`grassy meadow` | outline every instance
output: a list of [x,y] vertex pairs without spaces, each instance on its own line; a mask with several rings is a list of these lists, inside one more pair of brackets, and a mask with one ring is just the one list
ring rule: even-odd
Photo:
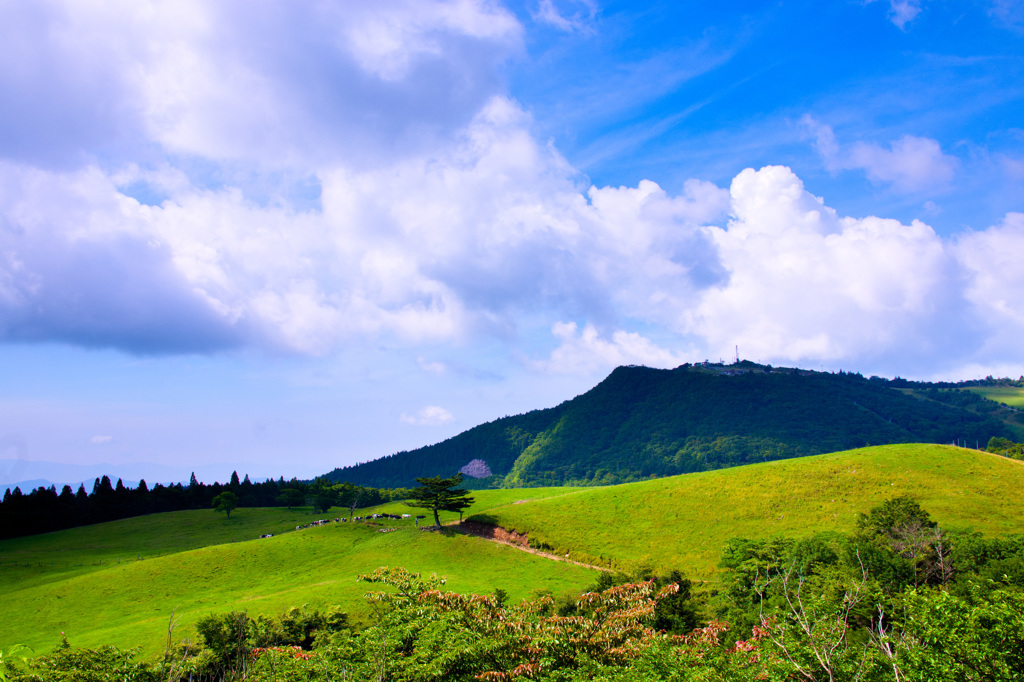
[[[295,525],[316,518],[306,510],[238,509],[229,520],[211,510],[175,512],[0,542],[0,579],[5,588],[0,596],[0,650],[19,643],[31,646],[38,654],[54,647],[64,631],[74,645],[142,646],[144,656],[162,652],[172,609],[180,619],[176,639],[189,635],[196,619],[209,613],[245,609],[251,614],[277,615],[293,605],[317,608],[338,604],[358,621],[369,615],[361,596],[375,586],[355,581],[357,576],[383,565],[401,565],[411,570],[448,576],[448,586],[460,592],[487,593],[501,587],[514,599],[526,597],[535,590],[546,589],[556,594],[580,590],[594,581],[594,571],[563,563],[553,562],[475,538],[417,531],[411,522],[390,522],[397,530],[382,534],[375,525],[337,524],[295,531]],[[259,533],[292,530],[268,539],[258,539]]]
[[[383,564],[447,576],[450,589],[487,594],[500,587],[516,600],[542,589],[558,594],[582,589],[595,581],[595,571],[563,562],[557,562],[446,529],[443,534],[417,531],[412,520],[335,524],[296,531],[294,527],[319,517],[343,517],[347,509],[314,515],[307,509],[238,509],[228,518],[211,510],[159,514],[0,542],[0,650],[25,643],[41,654],[55,645],[62,630],[76,646],[141,646],[146,657],[162,652],[172,609],[180,619],[175,639],[191,635],[195,620],[209,613],[245,609],[251,614],[277,615],[289,607],[338,605],[358,621],[369,617],[362,595],[373,587],[355,578]],[[465,516],[515,529],[575,560],[629,569],[647,565],[659,569],[679,568],[692,578],[714,581],[721,550],[729,537],[805,536],[822,530],[852,531],[858,515],[895,495],[913,495],[945,528],[972,528],[989,535],[1024,532],[1024,463],[981,452],[939,445],[892,445],[599,488],[537,488],[472,491],[476,501]],[[431,513],[394,503],[356,513]],[[458,514],[446,513],[442,520],[458,520]],[[258,539],[261,533],[275,533],[274,538]]]
[[628,569],[646,565],[661,569],[679,568],[693,578],[713,580],[723,544],[731,537],[759,538],[779,534],[796,537],[829,530],[847,532],[854,529],[857,517],[889,497],[913,495],[943,527],[972,528],[985,534],[1024,533],[1024,463],[986,453],[941,445],[891,445],[673,477],[611,487],[586,489],[550,499],[494,508],[476,518],[527,534],[531,538],[577,560]]
[[1008,386],[980,386],[967,389],[997,403],[1003,403],[1011,407],[1020,408],[1024,408],[1024,388]]

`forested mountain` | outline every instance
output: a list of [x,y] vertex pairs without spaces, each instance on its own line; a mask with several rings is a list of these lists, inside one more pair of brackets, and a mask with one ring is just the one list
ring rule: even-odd
[[452,475],[472,459],[485,459],[493,475],[474,484],[489,486],[587,485],[608,484],[734,466],[753,462],[811,455],[863,446],[906,442],[984,444],[993,436],[1020,440],[1024,429],[1023,414],[947,384],[927,384],[844,373],[834,374],[740,362],[732,365],[699,364],[663,370],[632,366],[617,368],[595,388],[556,407],[499,419],[476,427],[440,443],[329,472],[329,479],[377,487],[414,486],[416,476]]

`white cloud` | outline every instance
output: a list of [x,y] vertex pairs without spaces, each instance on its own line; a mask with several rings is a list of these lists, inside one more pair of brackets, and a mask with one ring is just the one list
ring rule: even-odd
[[95,435],[90,438],[89,442],[94,445],[101,445],[108,444],[114,441],[113,437],[108,435]]
[[249,3],[232,0],[221,3],[169,0],[100,3],[71,0],[41,0],[30,5],[15,3],[0,8],[0,86],[5,102],[0,118],[4,128],[32,132],[2,137],[0,153],[35,162],[79,163],[94,156],[152,155],[153,142],[169,152],[225,161],[241,160],[271,167],[342,162],[367,163],[433,147],[465,124],[486,100],[502,90],[497,67],[520,48],[522,27],[508,11],[488,0],[402,0],[305,4],[282,2]]
[[863,170],[872,181],[889,185],[899,192],[911,193],[944,190],[952,180],[958,164],[956,158],[943,153],[937,141],[931,139],[907,135],[890,143],[887,148],[873,143],[858,142],[845,148],[841,147],[831,127],[820,123],[810,116],[805,114],[800,123],[815,137],[815,146],[830,172],[855,169]]
[[944,154],[936,140],[907,135],[891,143],[887,149],[880,146],[861,142],[854,145],[850,151],[849,162],[853,168],[863,168],[872,180],[891,183],[897,190],[914,191],[941,189],[951,181],[955,173],[956,163],[955,158]]
[[721,354],[738,343],[746,357],[795,361],[813,360],[879,362],[879,358],[903,358],[908,367],[971,352],[978,343],[972,337],[978,311],[969,306],[964,293],[965,276],[949,246],[928,226],[916,220],[909,225],[874,217],[859,219],[840,217],[820,199],[808,193],[789,168],[769,167],[756,171],[748,169],[739,174],[730,187],[734,217],[725,228],[709,228],[729,276],[726,284],[708,289],[683,326],[689,332],[705,339],[709,348]]
[[[112,347],[138,353],[214,352],[241,347],[317,355],[364,344],[443,353],[486,335],[516,355],[542,332],[555,350],[532,366],[540,371],[586,373],[620,363],[675,366],[685,353],[724,355],[737,343],[749,358],[863,362],[911,356],[913,361],[1000,362],[1011,356],[1024,296],[1008,254],[1021,253],[1019,217],[949,242],[923,223],[840,216],[783,167],[743,171],[727,190],[697,179],[668,189],[646,179],[631,187],[589,187],[555,148],[537,141],[529,113],[501,93],[500,63],[520,48],[522,29],[509,12],[486,0],[324,5],[310,15],[286,3],[77,3],[43,0],[32,12],[8,3],[0,12],[0,88],[14,104],[2,110],[4,128],[30,134],[0,136],[0,340]],[[957,163],[931,139],[907,136],[888,144],[841,144],[829,126],[803,119],[830,171],[856,169],[901,193],[940,189],[954,178]],[[293,201],[287,191],[296,177],[316,188],[314,200]],[[444,372],[442,363],[420,359],[424,372]],[[564,320],[588,320],[582,330]]]
[[890,0],[890,18],[893,23],[902,30],[905,29],[906,24],[913,20],[921,12],[921,7],[920,0]]
[[428,360],[422,356],[417,356],[417,363],[422,371],[438,376],[442,376],[448,372],[448,366],[442,362]]
[[532,15],[533,20],[539,23],[546,24],[568,33],[588,29],[598,10],[596,3],[591,0],[577,0],[571,4],[582,7],[568,17],[560,11],[553,0],[540,0],[536,10]]
[[1024,329],[1024,271],[1019,261],[1024,252],[1024,213],[1010,213],[1001,224],[980,232],[971,232],[961,235],[954,245],[954,253],[965,269],[969,278],[966,289],[966,296],[985,323],[984,333],[980,335],[989,351],[996,357],[1012,357],[1020,347]]
[[438,406],[427,406],[412,414],[402,413],[399,420],[403,423],[415,426],[440,426],[454,421],[454,416],[447,410]]
[[[889,0],[889,18],[892,23],[902,30],[921,12],[921,0]],[[868,5],[877,0],[867,0]]]
[[559,345],[546,360],[533,361],[529,364],[536,370],[549,373],[587,375],[604,373],[619,365],[640,365],[663,368],[675,367],[685,362],[682,356],[661,348],[638,333],[619,330],[613,332],[610,339],[602,338],[597,329],[589,323],[580,331],[575,322],[556,322],[552,327],[552,333],[559,341]]

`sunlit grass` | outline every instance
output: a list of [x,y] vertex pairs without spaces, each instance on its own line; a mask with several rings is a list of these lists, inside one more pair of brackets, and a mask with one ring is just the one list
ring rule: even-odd
[[[348,509],[314,515],[307,509],[238,509],[230,520],[210,509],[154,515],[20,539],[0,541],[0,613],[0,648],[24,642],[40,653],[56,645],[63,630],[75,645],[140,645],[148,657],[161,652],[171,609],[181,617],[178,636],[188,635],[196,619],[208,613],[244,609],[253,614],[275,615],[292,606],[322,607],[336,603],[358,620],[368,616],[362,597],[369,587],[354,578],[381,565],[402,565],[412,570],[447,575],[452,590],[482,593],[502,588],[515,600],[545,588],[557,594],[581,589],[594,582],[593,572],[454,533],[441,534],[416,530],[411,520],[384,522],[399,529],[383,534],[372,524],[335,524],[295,532],[294,527],[314,519],[348,516]],[[945,527],[972,527],[987,534],[1024,533],[1024,463],[980,452],[938,445],[895,445],[741,467],[604,488],[561,488],[472,491],[476,501],[468,514],[524,533],[573,559],[630,569],[646,564],[659,569],[679,568],[695,579],[714,580],[722,546],[729,537],[801,536],[824,530],[852,531],[857,517],[885,499],[902,494],[912,495]],[[356,512],[430,513],[394,503]],[[260,540],[258,535],[270,532],[276,537]]]
[[1019,387],[1001,386],[995,386],[989,387],[984,386],[980,387],[972,387],[967,389],[997,403],[1004,403],[1011,407],[1024,408],[1024,388]]
[[767,463],[604,488],[586,489],[567,496],[492,509],[478,518],[521,532],[573,558],[627,568],[645,564],[661,569],[678,568],[698,579],[713,579],[723,545],[729,537],[803,536],[823,530],[852,531],[858,515],[896,495],[913,495],[943,526],[968,527],[990,534],[1024,532],[1024,464],[993,455],[949,446],[925,445],[896,445],[867,448],[841,453]]
[[[557,593],[579,590],[594,581],[592,571],[567,564],[553,562],[475,538],[418,531],[409,523],[389,534],[363,524],[337,524],[288,533],[268,539],[222,544],[133,562],[108,565],[77,574],[51,574],[48,580],[22,580],[16,584],[5,583],[0,599],[0,647],[26,643],[38,652],[54,647],[64,631],[74,645],[142,646],[146,656],[161,652],[171,610],[181,617],[178,637],[189,634],[196,619],[209,613],[245,609],[251,614],[277,615],[292,606],[322,607],[337,604],[358,620],[369,615],[361,596],[371,587],[355,578],[382,565],[402,565],[414,571],[447,575],[449,588],[462,592],[488,593],[499,587],[518,600],[541,588]],[[115,532],[111,535],[132,542],[130,533]],[[62,539],[74,546],[74,530]],[[53,552],[61,552],[59,543],[49,545]],[[249,510],[253,514],[277,510]],[[217,519],[213,511],[201,512]]]

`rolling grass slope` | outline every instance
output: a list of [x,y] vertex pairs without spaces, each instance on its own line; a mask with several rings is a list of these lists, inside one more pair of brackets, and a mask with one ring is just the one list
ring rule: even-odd
[[[316,517],[305,511],[241,509],[229,520],[211,511],[179,512],[0,542],[0,613],[0,648],[24,642],[40,653],[54,646],[63,630],[75,645],[142,645],[145,656],[162,652],[170,610],[181,616],[178,637],[188,635],[196,619],[208,613],[244,609],[253,614],[277,614],[289,607],[339,605],[358,620],[368,616],[361,596],[371,587],[354,578],[381,565],[401,565],[415,571],[448,575],[452,590],[483,593],[501,587],[515,600],[541,588],[559,594],[592,584],[595,573],[570,564],[555,562],[457,533],[418,532],[409,521],[392,522],[399,530],[381,534],[371,525],[340,524],[283,533],[266,540],[245,538],[287,529]],[[574,559],[630,568],[645,564],[661,569],[680,568],[693,578],[714,580],[723,543],[730,537],[804,536],[825,530],[852,531],[857,517],[885,499],[902,494],[913,495],[945,528],[970,527],[987,534],[1024,533],[1024,463],[985,453],[938,445],[893,445],[746,466],[602,488],[574,489],[563,488],[473,491],[477,501],[468,516],[520,531]],[[393,513],[417,513],[400,503],[375,508]],[[325,517],[345,514],[334,509]]]
[[[294,531],[295,527],[319,518],[332,518],[349,515],[347,509],[334,508],[326,513],[315,514],[308,508],[283,509],[279,508],[241,509],[235,511],[230,519],[211,510],[192,510],[149,515],[26,537],[0,540],[0,583],[5,589],[20,588],[67,578],[108,568],[112,565],[173,554],[214,545],[252,540],[267,532],[276,535]],[[467,514],[479,513],[523,499],[535,500],[570,493],[578,488],[538,488],[527,490],[497,490],[473,491],[474,503]],[[357,515],[385,512],[395,514],[431,514],[397,502],[355,511]],[[442,523],[458,520],[458,513],[441,512]]]
[[235,511],[230,519],[211,510],[170,512],[137,517],[26,537],[0,540],[0,583],[6,590],[61,580],[107,568],[115,564],[152,558],[213,545],[251,540],[265,533],[277,534],[290,530],[314,518],[308,509],[273,509],[242,509]]
[[972,528],[985,534],[1024,533],[1024,463],[981,452],[941,445],[890,445],[791,460],[778,461],[610,487],[587,489],[550,499],[498,507],[473,518],[521,532],[577,560],[627,568],[648,564],[660,569],[679,568],[697,579],[713,579],[722,547],[729,537],[805,536],[825,530],[853,531],[857,515],[896,495],[912,495],[946,528]]
[[969,390],[997,403],[1004,403],[1008,406],[1018,408],[1024,408],[1024,388],[1008,386],[993,386],[989,387],[971,387]]
[[[39,653],[54,647],[64,631],[74,645],[142,646],[144,655],[152,656],[162,651],[171,610],[181,617],[177,638],[189,635],[197,618],[210,613],[245,609],[251,614],[277,615],[289,607],[307,604],[313,609],[338,604],[358,621],[369,614],[361,596],[375,586],[357,582],[355,577],[383,565],[402,565],[412,570],[449,576],[448,587],[463,592],[487,593],[501,587],[514,599],[524,598],[536,589],[548,589],[557,594],[581,589],[595,580],[593,572],[573,565],[553,562],[472,537],[416,531],[410,522],[395,522],[395,532],[379,533],[376,526],[341,523],[294,532],[295,525],[316,518],[306,510],[240,509],[228,520],[212,511],[176,512],[1,542],[0,597],[0,649],[25,643]],[[479,509],[509,502],[504,494],[489,502],[480,494]],[[269,539],[238,540],[288,528],[293,530]]]

